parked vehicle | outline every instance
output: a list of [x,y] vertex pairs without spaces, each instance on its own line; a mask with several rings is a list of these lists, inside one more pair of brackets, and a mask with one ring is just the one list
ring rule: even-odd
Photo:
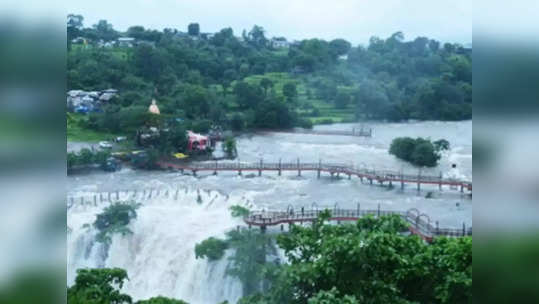
[[110,142],[106,141],[100,141],[99,143],[99,147],[102,149],[110,149],[112,148],[112,144]]

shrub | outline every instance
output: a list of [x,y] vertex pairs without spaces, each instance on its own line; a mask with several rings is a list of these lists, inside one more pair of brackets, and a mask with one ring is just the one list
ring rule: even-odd
[[159,297],[154,297],[147,300],[141,300],[136,302],[136,304],[188,304],[188,303],[182,300],[173,299],[164,297],[162,296],[157,296]]
[[212,237],[211,237],[195,245],[195,254],[196,258],[207,258],[212,261],[221,259],[224,255],[224,251],[229,247],[226,241]]
[[237,154],[237,150],[236,141],[233,137],[229,136],[228,135],[225,139],[222,147],[224,152],[226,153],[228,157],[235,157]]
[[430,140],[421,138],[399,137],[401,138],[395,138],[392,142],[389,151],[390,154],[394,155],[400,159],[407,161],[417,166],[424,167],[422,166],[431,167],[436,166],[438,161],[441,157],[438,151]]
[[117,203],[105,208],[102,213],[98,214],[92,226],[99,231],[95,239],[99,242],[109,244],[111,241],[112,234],[116,233],[120,233],[123,235],[131,234],[133,232],[127,227],[131,220],[137,217],[136,209],[141,205],[134,202],[119,202]]
[[312,121],[308,119],[299,119],[298,122],[299,127],[306,129],[312,129],[313,125]]
[[231,212],[231,215],[234,217],[244,217],[248,215],[249,214],[249,210],[246,208],[238,205],[234,205],[228,208]]
[[447,140],[443,139],[439,139],[441,140],[434,141],[433,144],[436,150],[436,151],[449,150],[450,148],[450,144]]

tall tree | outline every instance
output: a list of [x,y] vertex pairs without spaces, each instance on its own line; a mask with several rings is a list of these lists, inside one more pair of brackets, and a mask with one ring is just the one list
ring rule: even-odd
[[93,25],[93,27],[95,30],[98,38],[103,40],[106,41],[111,41],[116,39],[119,35],[114,29],[112,24],[109,23],[105,20],[99,20],[97,24]]
[[200,33],[200,25],[197,23],[190,23],[188,26],[188,34],[192,36],[198,36]]
[[81,269],[77,270],[77,275],[74,285],[68,288],[67,293],[67,303],[72,304],[85,304],[92,303],[97,304],[114,303],[119,304],[128,303],[132,303],[132,298],[128,295],[120,292],[125,280],[129,280],[125,270],[117,268],[108,269],[107,267],[102,269]]

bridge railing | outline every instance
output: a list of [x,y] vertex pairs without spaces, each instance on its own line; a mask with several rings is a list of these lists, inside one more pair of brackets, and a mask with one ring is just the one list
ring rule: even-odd
[[231,170],[229,171],[240,170],[306,170],[315,171],[317,170],[354,175],[362,177],[384,181],[391,181],[396,182],[401,181],[423,183],[439,183],[455,185],[461,185],[471,189],[472,182],[451,178],[445,178],[440,175],[424,175],[420,173],[416,174],[405,174],[401,172],[386,170],[380,170],[360,168],[355,168],[349,164],[339,163],[321,163],[323,162],[313,163],[291,162],[267,163],[262,161],[250,163],[234,162],[219,162],[190,163],[158,162],[163,168],[173,168],[198,171],[196,170]]
[[258,225],[274,225],[279,223],[303,221],[307,222],[316,220],[321,213],[325,210],[331,211],[331,220],[348,219],[358,219],[370,215],[376,216],[399,215],[417,232],[426,237],[441,236],[457,237],[464,236],[472,236],[472,228],[465,229],[445,228],[434,227],[428,218],[426,220],[423,215],[415,215],[409,212],[396,211],[392,210],[366,209],[344,209],[328,208],[323,209],[296,211],[292,210],[286,211],[253,211],[243,219],[248,223]]

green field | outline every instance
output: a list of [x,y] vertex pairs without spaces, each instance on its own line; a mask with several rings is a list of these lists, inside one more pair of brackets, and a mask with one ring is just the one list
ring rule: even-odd
[[[331,120],[333,123],[354,121],[354,109],[351,105],[345,109],[338,109],[332,104],[316,98],[312,95],[310,99],[307,95],[307,87],[305,83],[302,79],[294,78],[288,73],[265,73],[267,74],[249,76],[244,79],[247,83],[254,84],[259,84],[262,78],[269,78],[274,84],[273,88],[278,95],[282,95],[282,89],[285,83],[289,82],[293,82],[296,84],[298,93],[298,100],[300,104],[306,104],[310,105],[314,108],[318,109],[319,115],[315,117],[309,116],[310,110],[297,110],[301,117],[302,116],[310,120],[314,124],[318,124],[322,122],[328,122]],[[339,87],[340,90],[344,90],[349,89],[346,87]],[[310,88],[311,92],[314,92],[314,88]]]
[[81,114],[67,113],[67,141],[93,142],[96,142],[106,140],[110,140],[118,136],[123,136],[120,134],[115,134],[103,132],[99,132],[83,128],[80,122],[88,116]]

